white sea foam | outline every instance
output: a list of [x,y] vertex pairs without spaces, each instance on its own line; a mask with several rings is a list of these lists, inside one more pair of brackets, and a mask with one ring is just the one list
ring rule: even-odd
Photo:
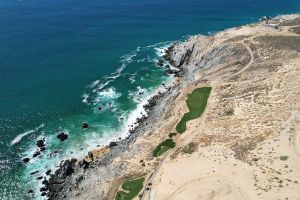
[[93,82],[88,86],[90,87],[92,87],[90,88],[97,86],[95,85],[99,85],[97,84],[101,81],[99,80],[97,80]]
[[110,87],[110,88],[105,89],[99,92],[98,93],[98,94],[100,98],[113,99],[117,98],[121,96],[121,93],[118,93],[114,87]]
[[32,130],[29,130],[16,136],[11,142],[11,145],[13,145],[20,142],[24,136],[25,137],[27,135],[37,131],[44,127],[44,124],[41,124],[40,126]]
[[120,63],[121,61],[121,63],[125,63],[127,64],[132,62],[134,57],[138,56],[137,55],[137,52],[141,50],[140,49],[136,49],[138,50],[135,50],[130,53],[126,54],[122,56],[121,57]]
[[129,77],[129,80],[132,85],[136,80],[135,81],[135,76],[133,75]]
[[170,45],[164,45],[166,46],[156,47],[154,48],[157,56],[160,57],[164,56],[165,53],[169,46]]
[[82,95],[83,100],[81,101],[84,103],[88,103],[87,98],[88,100],[89,95],[85,93]]

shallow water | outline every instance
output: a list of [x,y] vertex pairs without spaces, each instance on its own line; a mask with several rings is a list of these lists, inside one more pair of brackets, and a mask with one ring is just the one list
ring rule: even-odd
[[[142,105],[147,97],[164,82],[171,82],[173,78],[167,76],[163,68],[154,66],[162,51],[173,40],[183,39],[187,36],[200,33],[207,34],[242,24],[253,22],[265,15],[275,16],[280,14],[300,12],[300,2],[296,0],[285,1],[277,0],[251,0],[229,1],[213,0],[209,1],[199,0],[188,0],[184,1],[174,0],[142,0],[138,1],[104,0],[95,1],[85,0],[17,0],[0,0],[0,136],[0,178],[5,181],[0,182],[0,199],[26,199],[27,189],[38,187],[38,182],[34,179],[42,174],[28,175],[35,170],[53,168],[63,158],[86,154],[88,150],[98,145],[103,145],[112,139],[125,136],[129,128],[128,124],[133,122],[138,115],[143,114]],[[47,150],[38,158],[32,159],[26,166],[20,161],[24,157],[32,157],[32,153],[37,149],[35,141],[40,138],[45,138]],[[61,130],[69,134],[69,139],[61,143],[56,136]],[[85,131],[81,126],[84,121],[91,126]]]

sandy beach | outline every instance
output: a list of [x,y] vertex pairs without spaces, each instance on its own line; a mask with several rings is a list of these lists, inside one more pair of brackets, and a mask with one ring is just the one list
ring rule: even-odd
[[[166,57],[172,65],[180,70],[179,76],[172,87],[152,99],[155,103],[148,107],[148,117],[142,120],[137,129],[124,140],[118,141],[110,147],[94,151],[84,159],[62,165],[50,179],[49,199],[107,199],[112,200],[124,181],[142,176],[145,177],[143,188],[135,198],[148,200],[194,200],[198,199],[209,200],[215,199],[234,200],[262,199],[271,200],[300,199],[300,193],[300,108],[300,15],[288,15],[270,19],[266,19],[254,24],[229,29],[210,36],[199,35],[190,37],[187,41],[174,44],[166,53]],[[169,138],[168,134],[176,131],[176,126],[188,109],[186,102],[189,94],[200,87],[212,87],[204,113],[199,117],[188,122],[185,132],[172,137],[177,146],[158,157],[153,157],[153,151],[159,143]],[[69,165],[75,172],[65,175]]]

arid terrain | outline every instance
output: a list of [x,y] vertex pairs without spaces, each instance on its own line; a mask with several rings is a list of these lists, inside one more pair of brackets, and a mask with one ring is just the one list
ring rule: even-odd
[[[113,200],[123,181],[144,175],[145,180],[143,189],[135,199],[166,200],[194,200],[198,199],[209,200],[215,199],[234,200],[250,199],[281,200],[300,200],[300,31],[300,15],[289,15],[261,21],[257,23],[229,29],[210,36],[193,36],[184,42],[173,45],[167,52],[166,57],[172,65],[180,69],[181,75],[170,89],[155,101],[155,105],[134,135],[112,147],[93,152],[93,159],[87,157],[85,162],[72,165],[75,173],[62,177],[64,167],[53,177],[50,188],[50,199],[106,199]],[[186,103],[189,92],[205,86],[212,87],[205,112],[198,118],[188,122],[186,131],[173,137],[176,147],[159,157],[153,157],[153,151],[158,144],[168,138],[168,133],[175,132],[176,125],[188,110]]]

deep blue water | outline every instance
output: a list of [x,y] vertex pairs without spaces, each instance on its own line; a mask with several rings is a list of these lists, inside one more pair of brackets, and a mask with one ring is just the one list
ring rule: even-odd
[[[5,181],[0,181],[0,199],[26,199],[27,190],[36,187],[35,176],[28,175],[32,170],[52,167],[65,157],[72,155],[72,151],[85,154],[89,148],[105,144],[110,138],[123,136],[127,124],[134,116],[133,111],[139,108],[141,101],[165,81],[173,81],[154,63],[158,58],[159,48],[165,47],[171,41],[182,39],[188,35],[213,33],[227,28],[256,21],[264,15],[275,15],[300,12],[300,0],[294,0],[180,0],[92,0],[0,0],[0,163],[0,179]],[[36,150],[36,139],[45,137],[47,150],[38,158],[26,165],[21,162],[22,157],[32,157],[32,152]],[[69,133],[70,137],[66,142],[59,142],[55,135],[62,130]],[[87,130],[82,130],[81,126],[82,122],[87,122],[92,126]],[[61,150],[59,155],[49,155],[54,150]],[[84,103],[82,95],[88,97]],[[142,96],[137,94],[143,90]],[[24,137],[17,138],[21,133]],[[104,110],[99,111],[98,107]]]

